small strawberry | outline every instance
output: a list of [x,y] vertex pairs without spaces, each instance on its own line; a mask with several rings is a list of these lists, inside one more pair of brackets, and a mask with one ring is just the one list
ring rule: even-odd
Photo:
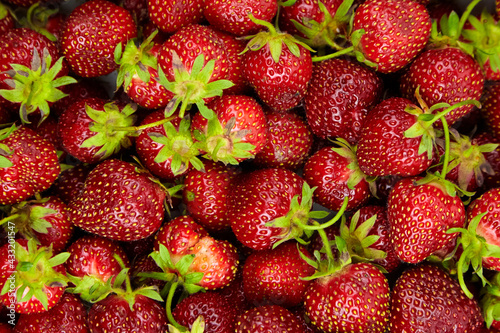
[[18,319],[15,328],[15,333],[33,333],[37,332],[52,333],[60,333],[62,326],[65,333],[90,333],[87,323],[87,311],[82,301],[77,296],[67,293],[65,293],[54,307],[47,312],[32,314],[21,314]]
[[53,145],[42,138],[32,130],[24,126],[10,126],[12,127],[0,130],[0,178],[2,181],[0,183],[0,203],[5,205],[17,203],[28,199],[36,193],[41,192],[49,188],[58,176],[61,169],[58,160],[55,148]]
[[272,168],[277,167],[285,168],[295,170],[302,166],[311,151],[313,143],[313,134],[307,123],[294,109],[285,111],[266,110],[265,114],[267,122],[267,140],[264,146],[255,156],[254,163],[260,167],[268,167]]
[[62,143],[63,149],[69,154],[76,158],[81,162],[95,164],[107,158],[132,145],[130,138],[131,126],[135,123],[134,108],[129,104],[125,105],[97,98],[91,97],[86,99],[81,99],[64,111],[59,118],[58,127],[58,133]]
[[359,5],[355,10],[350,38],[357,56],[362,57],[369,64],[373,65],[380,73],[390,73],[395,72],[409,64],[420,52],[426,45],[429,39],[431,31],[431,21],[427,10],[425,6],[414,1],[404,1],[392,0],[388,1],[374,0],[368,0]]
[[203,13],[204,16],[210,24],[220,30],[225,31],[237,36],[244,36],[258,32],[262,27],[249,18],[249,13],[256,18],[265,21],[270,22],[276,14],[278,9],[278,2],[275,0],[254,0],[240,1],[228,0],[216,1],[210,0],[204,2]]
[[200,23],[203,18],[203,0],[195,0],[183,2],[179,2],[175,0],[160,1],[156,0],[147,0],[147,8],[150,20],[159,28],[163,31],[169,33],[174,33],[186,26],[193,24]]
[[237,321],[234,333],[246,333],[250,332],[255,333],[262,333],[269,332],[278,333],[301,332],[301,324],[292,312],[282,306],[276,305],[263,305],[248,310],[237,317]]
[[314,268],[303,259],[299,253],[300,250],[303,255],[312,259],[312,256],[303,245],[299,245],[296,241],[288,241],[272,249],[253,252],[245,261],[243,265],[243,287],[246,300],[256,306],[267,304],[274,304],[289,308],[301,304],[304,300],[304,294],[310,282],[301,278],[311,276],[314,272]]
[[71,222],[77,226],[89,232],[112,239],[129,241],[145,238],[158,230],[164,218],[164,208],[163,203],[167,194],[150,174],[140,169],[133,164],[115,159],[109,159],[100,163],[89,173],[81,193],[67,205]]
[[407,268],[396,281],[391,297],[391,308],[389,332],[437,332],[444,331],[467,332],[479,332],[483,324],[483,319],[478,305],[475,299],[470,299],[464,294],[459,285],[451,276],[438,267],[428,264],[422,264]]
[[137,29],[131,14],[125,9],[107,0],[92,0],[79,5],[71,12],[64,25],[60,40],[62,52],[72,70],[78,75],[82,77],[95,77],[105,75],[110,73],[116,69],[117,65],[114,60],[114,52],[117,47],[121,47],[120,43],[124,44],[130,39],[136,37],[137,33]]
[[304,101],[308,124],[315,135],[322,138],[330,138],[337,137],[342,138],[353,144],[357,142],[365,119],[369,110],[379,102],[383,88],[383,83],[380,77],[371,69],[365,67],[351,59],[332,59],[315,63],[312,77]]

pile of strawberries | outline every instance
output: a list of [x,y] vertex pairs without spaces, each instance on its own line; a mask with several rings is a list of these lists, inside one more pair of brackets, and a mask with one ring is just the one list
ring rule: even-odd
[[500,83],[500,0],[482,10],[478,0],[458,9],[454,2],[426,0],[92,0],[75,3],[29,0],[1,0],[0,11],[0,332],[142,333],[383,332],[500,332]]

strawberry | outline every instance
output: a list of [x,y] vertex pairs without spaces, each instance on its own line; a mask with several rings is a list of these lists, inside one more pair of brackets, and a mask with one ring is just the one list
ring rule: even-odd
[[0,180],[1,178],[0,204],[13,204],[26,200],[36,193],[41,192],[49,188],[59,175],[60,167],[55,149],[53,145],[42,138],[32,130],[24,126],[11,126],[0,131]]
[[258,333],[271,332],[276,333],[301,332],[301,324],[292,312],[281,306],[277,305],[263,305],[248,310],[238,316],[235,330],[234,333],[248,333],[246,332]]
[[0,323],[0,333],[13,333],[13,326],[11,324],[5,323],[1,322],[3,323]]
[[290,109],[300,104],[306,92],[308,84],[312,76],[312,60],[309,47],[288,34],[279,31],[266,21],[255,21],[266,26],[269,31],[257,33],[247,44],[244,55],[243,74],[245,78],[261,100],[272,108],[282,111]]
[[227,214],[227,199],[230,193],[230,188],[232,181],[238,173],[238,169],[208,160],[204,161],[204,171],[192,170],[187,173],[183,181],[183,201],[189,214],[201,225],[210,232],[219,231],[230,228],[230,220]]
[[390,238],[398,256],[402,261],[410,263],[418,263],[436,251],[444,247],[459,235],[456,233],[446,233],[451,228],[462,228],[465,223],[465,207],[459,196],[450,189],[450,184],[439,178],[428,176],[429,177],[402,178],[394,187],[390,193],[387,202],[387,217],[390,224]]
[[155,0],[147,0],[147,7],[149,15],[149,19],[159,28],[163,31],[169,33],[174,33],[184,27],[193,24],[200,23],[203,18],[203,0],[197,0],[182,2],[178,2],[174,0],[161,1]]
[[255,156],[254,163],[260,167],[267,167],[271,168],[278,167],[295,170],[302,166],[311,151],[313,143],[313,134],[307,123],[294,109],[285,111],[266,110],[265,114],[267,122],[267,140],[265,145]]
[[19,116],[24,123],[29,123],[28,115],[32,114],[41,115],[41,122],[50,114],[50,105],[66,96],[61,90],[63,86],[75,83],[76,80],[66,75],[68,71],[68,67],[63,59],[59,54],[56,44],[44,36],[28,28],[15,28],[0,36],[0,46],[5,54],[9,54],[9,57],[1,57],[0,62],[0,107],[19,108]]
[[481,113],[485,119],[489,130],[492,135],[498,139],[500,139],[500,112],[498,111],[500,106],[500,86],[496,85],[490,85],[485,88],[482,103]]
[[[438,49],[430,49],[420,54],[411,64],[401,77],[400,89],[404,97],[415,101],[415,92],[418,86],[420,97],[427,105],[432,106],[438,103],[443,103],[454,104],[468,100],[478,100],[482,94],[484,83],[484,76],[478,63],[469,55],[457,48],[450,47]],[[460,118],[471,111],[474,105],[468,104],[460,107],[446,114],[445,118],[450,126]],[[434,109],[434,113],[442,112],[443,108]]]
[[431,31],[431,21],[427,10],[424,5],[411,1],[404,1],[392,0],[388,1],[374,0],[369,0],[364,2],[356,8],[353,19],[352,32],[350,38],[356,54],[364,58],[367,63],[373,65],[380,73],[390,73],[398,71],[410,63],[423,50],[429,39]]
[[145,278],[140,275],[146,273],[161,273],[162,271],[158,266],[152,257],[148,255],[152,252],[151,250],[148,254],[144,255],[140,255],[135,258],[133,263],[130,269],[130,274],[132,285],[136,287],[153,286],[159,290],[163,290],[167,282],[162,280],[151,278]]
[[245,261],[243,267],[243,288],[247,301],[254,304],[255,306],[267,304],[276,304],[288,308],[293,307],[302,303],[304,299],[305,292],[310,282],[301,278],[314,274],[314,268],[301,258],[299,251],[310,258],[312,258],[312,256],[303,245],[299,245],[296,241],[288,241],[272,249],[253,252]]
[[52,186],[52,189],[57,196],[66,204],[67,204],[77,196],[83,188],[85,180],[92,169],[91,165],[85,164],[80,164],[73,167],[63,170]]
[[336,146],[325,147],[319,150],[307,159],[303,171],[303,177],[310,186],[317,187],[314,193],[315,202],[331,210],[338,211],[343,206],[346,197],[348,199],[346,210],[352,210],[360,206],[370,198],[370,185],[365,174],[362,172],[357,164],[356,153],[356,147],[351,146],[345,141],[338,140]]
[[182,215],[173,219],[166,224],[165,223],[155,235],[154,246],[155,251],[160,251],[160,244],[163,244],[167,248],[171,255],[182,255],[199,242],[201,238],[208,236],[208,232],[189,215]]
[[50,111],[58,117],[68,108],[80,100],[92,97],[99,98],[105,100],[109,98],[108,93],[105,87],[101,82],[96,79],[90,78],[85,79],[79,79],[76,83],[62,87],[63,90],[67,95],[53,104]]
[[95,164],[107,158],[132,145],[129,132],[125,130],[135,123],[134,110],[132,106],[92,97],[86,99],[82,99],[78,101],[63,112],[59,119],[58,126],[58,131],[64,151],[76,158],[81,162]]
[[202,113],[197,113],[193,118],[191,130],[199,143],[200,149],[205,153],[204,157],[217,162],[220,161],[224,163],[236,164],[246,159],[251,158],[263,148],[267,139],[266,133],[267,125],[263,109],[255,99],[249,96],[243,95],[225,95],[210,102],[207,107],[213,111],[216,116],[209,120],[204,117]]
[[145,238],[158,230],[164,218],[164,209],[163,204],[166,194],[160,185],[154,180],[150,174],[140,169],[133,164],[115,159],[108,159],[97,165],[89,174],[80,195],[68,204],[68,209],[71,222],[80,228],[98,235],[112,239],[129,241]]
[[304,99],[304,103],[308,124],[315,135],[322,138],[330,138],[337,137],[342,138],[353,144],[357,142],[365,119],[369,110],[378,103],[382,93],[383,85],[381,78],[372,70],[350,59],[332,59],[315,63],[311,81]]
[[276,14],[278,9],[278,2],[275,0],[261,0],[237,1],[231,0],[215,1],[211,0],[204,2],[203,15],[210,24],[216,28],[230,33],[237,36],[244,36],[258,32],[262,28],[249,18],[249,13],[256,18],[265,21],[270,22]]
[[72,70],[78,75],[82,77],[95,77],[105,75],[110,73],[116,69],[117,65],[114,60],[114,52],[117,47],[122,47],[120,43],[124,44],[130,39],[136,37],[137,33],[137,29],[131,14],[125,9],[107,0],[91,0],[78,6],[71,12],[64,25],[60,39],[61,49],[64,56]]
[[87,312],[85,307],[81,300],[76,296],[68,293],[65,293],[54,307],[47,312],[32,314],[21,314],[18,319],[15,328],[15,333],[33,333],[37,332],[52,333],[60,333],[62,325],[64,325],[64,332],[69,333],[89,333],[89,329],[87,323]]
[[10,207],[10,215],[6,219],[15,225],[15,231],[21,236],[27,239],[33,238],[42,246],[48,247],[51,246],[54,253],[58,253],[62,251],[69,242],[73,232],[74,226],[70,223],[67,211],[67,206],[62,200],[55,196],[51,196],[41,199],[21,202]]
[[412,266],[403,272],[397,280],[391,295],[391,311],[389,328],[390,332],[416,332],[420,331],[431,332],[447,331],[466,332],[480,332],[483,322],[480,310],[476,300],[467,298],[456,281],[440,268],[429,264],[421,264],[416,266]]
[[222,333],[234,333],[234,328],[236,320],[236,309],[232,307],[230,302],[223,296],[217,292],[213,291],[201,292],[190,295],[179,302],[175,307],[172,314],[177,323],[191,330],[196,319],[202,315],[205,325],[205,332]]
[[50,248],[42,247],[37,245],[34,239],[27,240],[21,239],[12,243],[8,243],[0,248],[1,255],[0,272],[1,300],[5,304],[12,304],[14,310],[18,313],[39,313],[47,311],[54,307],[62,297],[67,284],[67,280],[63,263],[68,257],[68,253],[60,253],[54,256]]

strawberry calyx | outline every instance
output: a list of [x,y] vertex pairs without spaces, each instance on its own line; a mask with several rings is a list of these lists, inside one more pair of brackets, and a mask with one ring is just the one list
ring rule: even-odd
[[50,107],[49,103],[53,103],[68,95],[59,90],[59,87],[78,82],[75,79],[69,76],[56,77],[62,69],[63,65],[63,57],[60,58],[52,65],[52,58],[47,49],[44,49],[41,56],[34,47],[31,68],[18,64],[11,64],[12,69],[6,72],[11,78],[4,81],[12,89],[4,89],[0,90],[0,96],[13,103],[20,104],[19,114],[23,123],[30,123],[28,115],[39,111],[41,115],[39,123],[43,122],[48,116],[50,112]]
[[253,158],[255,156],[251,152],[256,146],[246,142],[242,142],[246,136],[251,131],[247,130],[234,130],[236,123],[236,118],[232,117],[223,127],[221,122],[216,115],[215,117],[207,121],[206,131],[204,132],[197,130],[194,131],[193,135],[197,141],[196,146],[205,153],[203,157],[220,163],[236,165],[243,159]]
[[203,333],[205,329],[205,321],[202,315],[199,315],[195,320],[191,326],[192,326],[190,331],[188,328],[182,327],[181,329],[170,324],[168,324],[168,332],[171,333]]
[[304,235],[307,240],[316,228],[309,224],[315,222],[315,219],[320,219],[325,218],[329,213],[325,211],[312,211],[313,203],[313,193],[316,187],[311,188],[306,182],[304,182],[301,195],[296,195],[291,199],[290,208],[286,215],[273,219],[264,225],[268,227],[279,228],[282,230],[280,234],[274,237],[279,240],[273,244],[273,248],[275,248],[280,244],[292,239],[294,239],[301,244],[307,244],[307,242],[302,238]]
[[469,298],[473,298],[473,294],[468,290],[463,276],[469,269],[471,265],[474,272],[480,279],[484,286],[491,283],[484,277],[483,273],[482,260],[487,257],[500,258],[500,247],[490,243],[483,237],[477,234],[476,230],[481,220],[488,212],[484,212],[473,217],[470,221],[467,228],[450,228],[446,233],[452,233],[459,232],[460,235],[457,241],[457,247],[461,244],[463,251],[456,265],[457,275],[458,280],[461,287],[464,292]]
[[0,130],[0,168],[4,168],[13,167],[13,163],[7,158],[13,154],[13,151],[6,145],[2,143],[1,142],[5,139],[19,127],[14,124],[9,127]]
[[487,328],[490,328],[494,320],[495,321],[500,321],[500,275],[498,272],[490,279],[490,283],[482,288],[480,294],[481,294],[480,305]]
[[135,39],[130,39],[124,49],[120,42],[115,49],[114,54],[115,62],[119,65],[116,83],[117,89],[122,86],[127,91],[134,77],[139,77],[144,82],[148,82],[151,78],[148,68],[158,69],[157,57],[150,53],[151,50],[155,44],[153,41],[159,30],[155,30],[138,47]]
[[197,157],[200,153],[196,143],[193,141],[193,137],[191,133],[191,121],[189,115],[186,115],[181,121],[177,130],[171,122],[164,123],[164,127],[166,135],[156,132],[152,132],[148,133],[149,137],[155,142],[163,145],[160,151],[157,155],[154,160],[157,163],[162,163],[171,157],[171,168],[174,175],[183,174],[191,165],[198,170],[203,170],[204,168],[202,161]]
[[214,116],[214,112],[206,107],[204,100],[212,97],[221,96],[224,89],[230,88],[234,85],[231,81],[223,79],[215,81],[210,81],[214,70],[215,60],[211,60],[204,64],[204,56],[201,54],[196,57],[190,72],[186,68],[176,52],[172,50],[172,65],[174,73],[174,81],[170,82],[167,78],[161,67],[158,68],[158,76],[157,81],[167,89],[174,94],[174,97],[170,100],[165,109],[165,116],[170,117],[179,107],[179,117],[183,118],[186,111],[195,103],[199,111],[206,119],[210,119]]
[[[37,244],[35,239],[29,239],[25,246],[16,241],[15,245],[15,258],[17,262],[16,270],[12,273],[15,275],[15,280],[16,299],[17,303],[29,302],[33,297],[38,300],[47,311],[49,307],[47,294],[45,292],[47,287],[67,287],[68,278],[55,267],[63,264],[70,257],[70,253],[65,252],[53,256],[51,247],[42,247]],[[4,295],[12,289],[8,282],[3,287],[0,293]]]
[[50,17],[59,13],[59,8],[54,6],[55,7],[50,8],[41,4],[39,1],[29,7],[25,17],[21,18],[20,22],[22,26],[25,26],[43,35],[53,42],[57,41],[57,38],[46,27]]

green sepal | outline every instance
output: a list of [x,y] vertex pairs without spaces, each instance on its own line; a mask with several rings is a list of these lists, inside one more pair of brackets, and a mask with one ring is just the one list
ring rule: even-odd
[[144,287],[135,291],[136,294],[142,295],[157,301],[160,302],[164,301],[163,300],[163,299],[158,292],[154,287]]

